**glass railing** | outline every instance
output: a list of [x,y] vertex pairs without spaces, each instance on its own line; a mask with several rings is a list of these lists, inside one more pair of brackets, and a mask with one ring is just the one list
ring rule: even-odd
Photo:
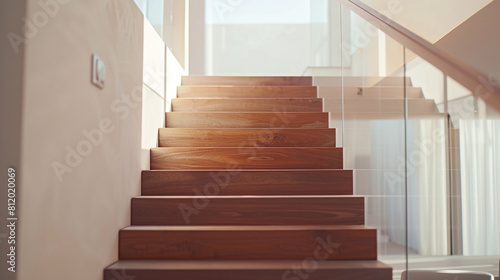
[[[164,21],[164,17],[168,17],[170,20],[170,14],[166,14],[167,12],[170,13],[173,11],[169,8],[172,0],[134,0],[134,1],[143,13],[145,17],[151,24],[160,37],[161,37],[167,42],[169,38],[164,38],[164,33],[163,31],[164,25],[168,28],[171,28],[171,22],[165,24]],[[163,9],[165,5],[168,9]]]
[[420,57],[407,52],[406,76],[410,78],[414,86],[421,87],[425,98],[433,100],[439,113],[445,117],[438,120],[430,120],[414,114],[410,111],[406,122],[407,130],[407,170],[408,206],[408,239],[416,243],[409,242],[407,246],[416,249],[416,254],[409,255],[408,269],[444,269],[482,271],[498,275],[498,262],[500,258],[500,175],[500,115],[468,90]]
[[[355,194],[364,196],[366,224],[378,229],[378,258],[392,266],[394,279],[400,279],[404,270],[468,270],[499,274],[500,244],[500,149],[500,115],[495,108],[499,108],[497,96],[480,84],[471,92],[471,79],[462,81],[452,79],[447,74],[450,68],[435,62],[431,63],[413,52],[413,48],[381,31],[379,22],[361,17],[339,1],[330,0],[324,8],[310,7],[317,15],[323,12],[328,22],[321,21],[316,31],[312,25],[311,34],[328,35],[329,51],[318,49],[318,57],[327,57],[329,62],[322,67],[332,69],[314,74],[314,83],[318,87],[319,97],[324,98],[325,110],[330,112],[331,126],[337,128],[337,141],[344,149],[344,168],[354,170]],[[321,2],[310,1],[313,6]]]
[[[387,16],[392,20],[410,30],[433,44],[494,0],[457,1],[455,0],[420,0],[416,1],[410,0],[392,0],[388,1],[372,0],[356,0],[369,6],[379,13]],[[425,20],[421,19],[425,16]]]

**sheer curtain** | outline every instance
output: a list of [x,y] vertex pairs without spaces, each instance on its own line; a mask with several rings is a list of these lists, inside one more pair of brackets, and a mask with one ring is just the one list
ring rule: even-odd
[[408,246],[422,255],[447,255],[449,251],[449,212],[446,161],[446,155],[445,120],[441,117],[431,119],[407,120],[407,157],[406,161],[408,176],[407,180],[408,186]]
[[459,124],[460,132],[460,144],[463,223],[463,249],[464,255],[500,255],[500,132],[500,120],[461,120]]
[[447,255],[449,251],[449,211],[446,160],[446,120],[442,118],[434,118],[432,119],[408,120],[407,125],[407,159],[404,158],[404,147],[398,148],[403,139],[404,131],[398,129],[398,121],[371,122],[373,135],[379,135],[385,126],[396,132],[390,138],[376,137],[372,136],[372,145],[374,150],[380,150],[384,146],[379,155],[379,162],[375,162],[375,153],[371,154],[371,166],[378,166],[385,176],[372,176],[372,184],[377,179],[383,180],[384,189],[378,192],[384,194],[380,201],[380,209],[382,213],[379,228],[387,234],[390,241],[402,246],[406,246],[405,227],[406,223],[405,210],[405,186],[404,167],[408,167],[408,247],[422,255]]
[[409,233],[409,241],[414,240],[416,250],[422,255],[447,255],[449,251],[449,211],[446,160],[446,151],[447,147],[445,133],[446,129],[445,122],[443,118],[408,121],[408,157],[407,161],[408,173]]

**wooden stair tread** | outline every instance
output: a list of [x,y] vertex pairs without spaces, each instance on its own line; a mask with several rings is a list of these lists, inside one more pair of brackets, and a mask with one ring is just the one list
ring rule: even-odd
[[313,86],[179,86],[177,89],[177,98],[215,97],[228,98],[246,97],[247,98],[276,98],[280,97],[301,98],[317,98],[317,88]]
[[183,76],[181,79],[181,85],[249,85],[272,86],[294,85],[303,86],[312,86],[312,77],[296,76],[198,76],[193,75],[189,76]]
[[259,129],[245,128],[241,129],[211,128],[202,129],[198,128],[159,128],[159,147],[335,147],[335,129],[327,128],[315,128],[297,129],[289,128]]
[[[214,195],[202,195],[208,199],[222,199],[226,200],[237,199],[249,200],[268,199],[286,199],[317,198],[321,199],[338,198],[362,198],[365,196],[357,195],[242,195],[228,195],[224,196]],[[161,196],[154,196],[140,195],[142,196],[137,196],[132,199],[169,199],[173,200],[178,199],[184,199],[182,198],[190,199],[197,196],[181,195],[183,196],[169,196],[165,195]]]
[[259,112],[245,113],[195,112],[166,112],[166,127],[181,128],[328,128],[328,113],[320,112]]
[[181,100],[181,102],[194,101],[200,102],[203,101],[222,101],[229,102],[238,101],[242,102],[251,101],[274,102],[274,101],[278,102],[285,101],[304,101],[315,102],[319,102],[324,98],[312,97],[289,97],[285,96],[279,97],[254,97],[240,96],[238,97],[194,97],[174,98],[171,100]]
[[190,147],[162,147],[151,149],[151,170],[166,169],[172,170],[179,169],[202,169],[207,168],[211,169],[232,167],[230,168],[253,169],[271,169],[275,168],[280,169],[343,169],[343,153],[342,148],[328,147],[264,147],[260,148],[210,147],[203,147],[194,149]]
[[195,99],[187,98],[181,99],[172,99],[172,111],[175,112],[271,112],[278,108],[288,112],[322,112],[323,108],[322,99],[314,98],[276,98],[272,99],[254,98],[233,98],[229,99],[213,98],[197,98]]
[[[341,172],[343,171],[348,172],[352,172],[352,170],[342,169],[330,169],[326,168],[308,169],[294,169],[290,168],[262,169],[254,168],[256,169],[247,168],[243,169],[243,168],[238,171],[251,172],[260,172],[269,173],[278,171],[287,172],[309,172],[322,171]],[[143,172],[151,172],[155,173],[168,172],[197,172],[220,171],[224,171],[223,169],[211,168],[205,169],[186,169],[164,170],[143,170]],[[341,147],[337,149],[342,149]]]
[[148,170],[142,172],[142,195],[194,195],[193,189],[197,189],[201,192],[205,192],[204,188],[215,184],[220,187],[219,196],[228,195],[277,195],[284,194],[295,195],[314,194],[353,195],[353,170],[311,169],[301,169],[241,170],[237,172],[229,172],[225,169],[211,170]]
[[[259,269],[286,270],[295,265],[300,265],[303,261],[283,260],[219,260],[215,261],[209,260],[187,260],[182,261],[178,260],[153,260],[149,261],[139,260],[120,260],[107,267],[106,269],[135,269],[139,270],[146,269],[190,270],[196,270],[215,269],[224,270]],[[382,262],[375,260],[367,260],[363,261],[318,261],[318,269],[350,269],[354,268],[361,269],[371,268],[380,269],[389,269],[391,267]]]
[[226,225],[189,225],[167,226],[147,226],[131,225],[120,230],[123,231],[236,231],[303,231],[326,230],[338,231],[347,230],[354,230],[358,231],[369,230],[377,230],[373,227],[365,225],[240,225],[236,226]]
[[135,280],[195,279],[202,280],[252,280],[301,279],[293,272],[293,268],[302,268],[301,274],[307,276],[307,280],[371,280],[392,279],[392,268],[379,261],[373,260],[343,261],[314,261],[315,269],[310,273],[305,273],[305,269],[310,269],[310,267],[304,267],[304,261],[282,260],[235,260],[199,261],[194,260],[184,261],[160,261],[120,260],[106,268],[104,272],[104,280],[116,279],[117,275],[122,276],[124,280],[129,276]]

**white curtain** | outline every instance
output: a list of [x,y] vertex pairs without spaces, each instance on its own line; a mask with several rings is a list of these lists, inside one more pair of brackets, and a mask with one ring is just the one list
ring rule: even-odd
[[[446,148],[445,127],[446,119],[442,118],[437,119],[415,120],[409,120],[407,124],[408,132],[407,138],[408,158],[404,158],[404,133],[402,121],[387,121],[371,122],[371,138],[372,152],[370,156],[371,178],[372,188],[378,185],[384,186],[373,191],[381,196],[377,200],[381,205],[377,209],[381,210],[380,218],[374,223],[388,238],[392,242],[402,246],[406,246],[405,185],[404,169],[406,160],[408,169],[408,246],[422,255],[446,255],[449,251],[449,213],[446,160]],[[367,215],[368,222],[373,222],[370,215]],[[390,137],[386,137],[390,130]],[[377,185],[376,181],[383,181]]]
[[[408,170],[408,246],[422,255],[448,255],[450,251],[450,213],[449,172],[447,165],[446,119],[409,120],[407,124]],[[500,120],[461,120],[459,124],[460,140],[460,154],[461,174],[463,250],[464,255],[500,255]],[[403,132],[401,128],[401,121],[373,121],[368,123],[371,129],[370,137],[370,170],[357,170],[357,184],[363,183],[370,184],[369,188],[358,194],[367,195],[367,223],[376,226],[382,234],[387,236],[389,241],[404,246],[406,242],[405,233],[404,171],[404,157],[401,146]],[[369,176],[368,182],[362,180],[364,176]],[[357,151],[358,159],[362,158]]]
[[462,190],[463,239],[463,249],[464,255],[500,255],[500,120],[461,120],[459,124],[460,134],[461,182]]
[[408,150],[407,157],[408,179],[408,202],[409,246],[422,255],[446,255],[449,251],[449,212],[447,176],[446,155],[447,145],[445,135],[446,127],[444,118],[439,119],[411,120],[407,122],[408,134],[407,140]]

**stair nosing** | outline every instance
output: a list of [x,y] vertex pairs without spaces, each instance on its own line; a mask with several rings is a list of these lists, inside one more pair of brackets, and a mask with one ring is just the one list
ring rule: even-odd
[[120,231],[294,231],[339,230],[356,230],[369,231],[378,230],[374,227],[363,225],[173,225],[157,225],[151,226],[135,225],[131,225],[121,229]]
[[[353,169],[343,169],[320,168],[316,169],[238,169],[238,171],[245,172],[319,172],[323,171],[336,172],[353,172]],[[222,171],[228,171],[227,169],[219,168],[212,169],[173,169],[151,170],[144,170],[141,172],[199,172]]]
[[173,199],[171,200],[180,199],[189,199],[201,197],[209,199],[271,199],[293,199],[308,198],[329,199],[340,198],[350,198],[363,199],[366,197],[362,195],[223,195],[225,196],[217,195],[176,195],[178,196],[163,195],[153,196],[149,195],[141,196],[132,197],[132,199]]
[[[187,269],[192,270],[220,269],[221,270],[268,269],[285,270],[290,269],[294,264],[298,265],[302,265],[303,260],[120,260],[105,268],[110,270],[115,269],[131,269],[148,270],[150,269],[183,270]],[[393,268],[378,260],[347,260],[321,261],[317,260],[318,269],[327,269],[331,268],[340,269],[344,269],[359,268],[359,264],[369,264],[374,266],[368,268],[389,269]],[[167,268],[163,268],[168,264],[172,264],[172,266]],[[256,264],[260,266],[258,268],[254,268]]]

